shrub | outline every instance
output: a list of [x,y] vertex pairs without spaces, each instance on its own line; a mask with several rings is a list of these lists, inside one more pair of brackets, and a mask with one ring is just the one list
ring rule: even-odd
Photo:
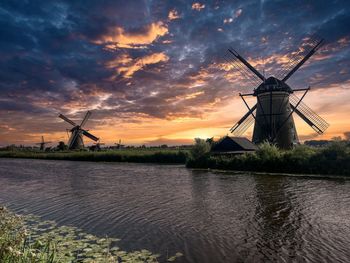
[[209,153],[211,147],[210,143],[204,140],[199,138],[195,138],[195,143],[190,152],[192,158],[194,159],[198,159],[202,157],[208,153]]
[[350,175],[350,147],[343,142],[334,142],[323,148],[315,148],[304,145],[297,146],[291,150],[280,150],[275,146],[268,143],[264,143],[260,145],[258,150],[254,153],[248,153],[240,155],[228,156],[210,156],[204,153],[197,159],[192,158],[187,163],[187,167],[196,168],[209,168],[244,171],[269,172],[297,173],[306,174],[317,174],[340,175]]
[[256,155],[263,161],[272,161],[278,159],[280,156],[280,150],[274,145],[267,142],[263,142],[265,143],[260,144],[258,150],[256,151]]

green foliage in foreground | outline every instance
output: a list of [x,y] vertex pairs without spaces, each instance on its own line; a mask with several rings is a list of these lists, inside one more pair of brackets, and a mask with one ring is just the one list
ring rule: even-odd
[[298,146],[291,150],[286,151],[280,150],[275,146],[265,143],[260,145],[259,150],[254,153],[248,153],[241,155],[212,155],[208,152],[199,156],[193,156],[187,160],[187,167],[192,168],[206,168],[228,170],[266,172],[309,174],[344,175],[350,175],[350,147],[346,143],[340,142],[334,142],[326,147],[320,148],[314,148],[303,145]]
[[90,152],[85,151],[55,152],[40,152],[30,151],[26,152],[16,151],[10,151],[0,152],[0,157],[7,158],[26,158],[37,159],[60,160],[85,161],[110,162],[125,162],[148,163],[167,163],[184,164],[186,161],[188,153],[187,151],[179,150],[137,150],[120,150],[112,151]]
[[[41,221],[40,218],[33,216],[19,216],[0,206],[0,263],[34,263],[91,262],[133,262],[137,263],[158,262],[159,255],[153,254],[146,250],[127,252],[121,250],[116,245],[118,239],[108,238],[99,238],[93,235],[88,234],[74,227],[64,226],[57,226],[54,221]],[[167,259],[169,261],[174,261],[183,254],[177,252],[175,255]]]

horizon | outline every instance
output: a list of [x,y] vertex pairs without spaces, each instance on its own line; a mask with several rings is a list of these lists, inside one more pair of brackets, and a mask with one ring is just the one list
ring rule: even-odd
[[[223,57],[228,48],[233,47],[255,67],[266,76],[271,76],[280,69],[300,46],[300,42],[311,33],[316,33],[325,39],[325,45],[286,82],[294,89],[312,87],[303,101],[331,125],[323,135],[318,135],[298,117],[294,117],[300,141],[330,139],[337,136],[348,138],[350,127],[349,111],[350,65],[350,23],[349,2],[316,1],[295,5],[286,2],[258,1],[217,2],[213,4],[209,1],[192,1],[184,3],[180,1],[145,1],[139,2],[105,1],[101,3],[88,2],[83,5],[76,2],[62,0],[48,3],[13,3],[7,0],[0,4],[1,23],[0,58],[0,145],[20,144],[29,145],[39,142],[43,135],[47,141],[68,141],[66,129],[71,127],[57,117],[61,113],[79,123],[87,111],[91,110],[92,114],[85,127],[103,143],[114,144],[120,140],[127,145],[166,145],[192,144],[194,138],[218,138],[230,134],[229,130],[247,110],[237,93],[251,92],[255,88],[235,70],[228,67]],[[252,127],[243,136],[251,139]],[[86,138],[83,142],[87,145],[93,142]],[[247,101],[253,103],[254,98]]]

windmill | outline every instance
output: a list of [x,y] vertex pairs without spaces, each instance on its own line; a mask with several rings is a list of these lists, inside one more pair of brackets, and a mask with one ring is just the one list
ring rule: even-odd
[[121,140],[120,138],[118,143],[115,143],[116,147],[116,149],[121,149],[125,146],[122,144],[121,145]]
[[101,150],[101,146],[106,144],[104,143],[102,143],[99,141],[95,143],[91,146],[88,148],[92,151],[99,151]]
[[[248,110],[248,111],[230,130],[234,136],[241,136],[254,122],[254,127],[252,141],[258,144],[267,141],[271,143],[276,144],[279,148],[288,149],[299,142],[293,116],[294,112],[320,135],[329,127],[328,123],[306,105],[302,100],[310,89],[310,87],[302,89],[292,89],[286,82],[322,45],[325,40],[318,38],[310,37],[303,42],[298,52],[294,53],[290,59],[275,76],[271,76],[267,78],[262,74],[232,48],[228,49],[226,60],[252,83],[257,86],[252,93],[243,94],[239,94]],[[258,100],[254,106],[250,107],[244,98],[248,96],[253,96]],[[303,95],[299,98],[293,93],[299,91],[304,91]]]
[[37,143],[36,144],[36,145],[40,145],[40,150],[43,151],[45,150],[45,145],[49,143],[53,143],[51,142],[45,142],[44,137],[43,135],[41,138],[41,142]]
[[73,126],[70,130],[71,135],[70,135],[68,143],[68,149],[72,150],[73,149],[79,149],[84,147],[83,140],[83,136],[85,136],[96,142],[100,139],[96,137],[83,128],[91,114],[91,113],[92,112],[88,111],[85,116],[80,125],[78,125],[74,122],[65,116],[61,114],[58,116]]

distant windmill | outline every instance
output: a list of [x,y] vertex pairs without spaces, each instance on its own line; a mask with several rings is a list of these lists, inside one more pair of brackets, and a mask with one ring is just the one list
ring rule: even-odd
[[78,125],[74,122],[60,113],[59,117],[67,122],[73,126],[73,127],[70,131],[71,134],[69,138],[68,145],[68,149],[79,149],[84,147],[83,139],[83,135],[87,137],[96,142],[100,139],[96,137],[83,128],[91,114],[91,113],[92,112],[88,111],[85,116],[80,125]]
[[[227,61],[232,64],[234,68],[238,70],[246,77],[248,76],[250,81],[257,86],[252,93],[246,94],[239,94],[249,111],[229,130],[236,136],[240,136],[255,122],[252,141],[255,143],[261,143],[265,141],[276,144],[278,147],[286,149],[291,148],[294,144],[298,143],[298,138],[292,114],[296,113],[319,134],[322,134],[330,125],[306,105],[302,101],[306,94],[310,89],[310,87],[303,89],[294,90],[285,82],[323,45],[323,39],[309,38],[308,41],[304,42],[299,50],[279,72],[276,77],[272,76],[266,79],[263,75],[233,49],[228,49],[228,53],[229,57],[226,57]],[[253,96],[257,98],[257,103],[252,107],[249,106],[244,97]],[[305,91],[303,95],[299,98],[293,94],[296,91]]]
[[115,143],[117,149],[120,149],[124,147],[125,146],[121,144],[121,140],[120,138],[118,143]]
[[40,150],[43,151],[45,150],[45,145],[53,142],[48,141],[50,142],[45,142],[44,137],[43,135],[41,138],[41,142],[37,143],[36,144],[36,145],[40,145]]
[[93,144],[93,145],[89,147],[91,149],[89,150],[96,151],[100,151],[101,149],[101,145],[105,145],[105,143],[102,143],[99,141]]

